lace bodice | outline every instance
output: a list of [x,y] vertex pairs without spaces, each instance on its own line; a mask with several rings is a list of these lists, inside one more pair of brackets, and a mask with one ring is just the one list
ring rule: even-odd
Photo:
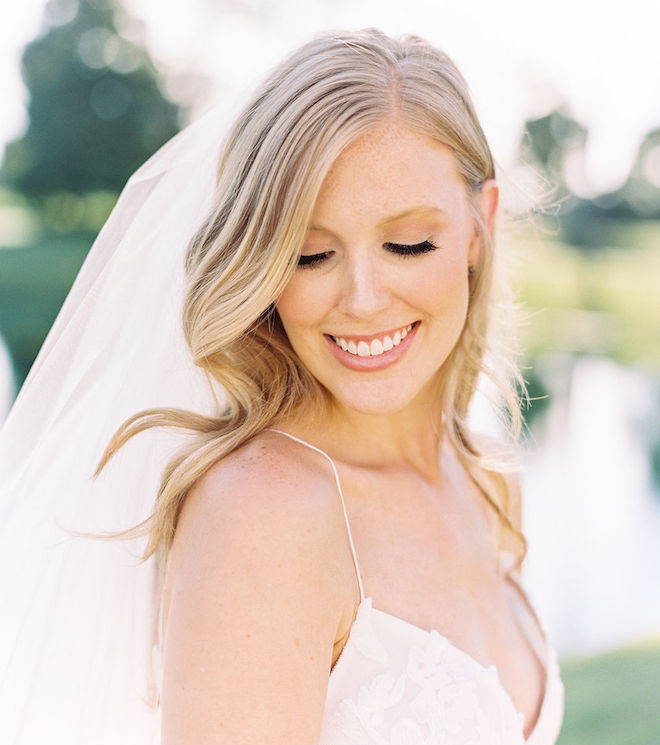
[[553,745],[559,733],[563,712],[563,691],[555,654],[547,644],[545,694],[538,721],[526,742],[523,735],[523,718],[500,682],[495,665],[485,668],[437,632],[427,631],[373,607],[371,598],[367,597],[361,602],[347,642],[330,675],[321,741],[321,745],[515,745]]

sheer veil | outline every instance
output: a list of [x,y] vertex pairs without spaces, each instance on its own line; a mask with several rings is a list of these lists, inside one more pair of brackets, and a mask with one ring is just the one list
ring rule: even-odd
[[149,430],[122,447],[97,480],[90,478],[111,435],[128,416],[149,407],[179,407],[203,413],[216,413],[218,393],[193,363],[182,333],[180,315],[186,246],[209,209],[215,184],[217,160],[227,115],[216,109],[172,139],[129,180],[113,212],[93,246],[0,434],[0,742],[9,744],[128,745],[160,742],[157,616],[160,585],[159,556],[139,562],[146,540],[102,541],[71,536],[70,531],[101,532],[131,528],[151,513],[162,470],[183,436]]

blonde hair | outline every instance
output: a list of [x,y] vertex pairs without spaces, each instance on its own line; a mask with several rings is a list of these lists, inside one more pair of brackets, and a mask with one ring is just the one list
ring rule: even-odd
[[[333,162],[351,142],[390,117],[452,149],[469,197],[474,197],[485,180],[495,177],[494,162],[463,78],[449,57],[417,36],[393,39],[376,30],[370,30],[324,34],[304,45],[274,69],[232,126],[221,153],[213,211],[190,243],[185,261],[187,281],[183,309],[183,328],[194,361],[227,392],[227,407],[212,417],[179,410],[157,409],[139,412],[125,422],[110,441],[96,472],[133,436],[151,427],[183,427],[195,433],[193,440],[173,458],[164,471],[152,516],[122,536],[149,533],[144,559],[160,549],[169,552],[183,504],[190,489],[213,464],[268,426],[275,418],[322,399],[321,387],[292,350],[273,306],[295,267],[318,192]],[[468,408],[481,373],[496,381],[510,429],[516,432],[520,416],[511,351],[497,340],[498,274],[492,243],[471,199],[484,246],[471,279],[467,320],[457,344],[439,373],[443,427],[467,469],[509,532],[519,537],[524,555],[524,539],[511,522],[507,482],[500,465],[489,462],[470,436],[467,423]]]

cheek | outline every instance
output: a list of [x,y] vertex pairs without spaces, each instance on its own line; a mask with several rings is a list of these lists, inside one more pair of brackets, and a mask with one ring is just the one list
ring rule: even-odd
[[454,325],[458,322],[463,323],[467,310],[469,291],[467,273],[464,262],[460,261],[443,262],[433,271],[427,271],[418,275],[413,291],[416,305],[433,317],[440,321]]
[[286,331],[289,335],[319,322],[324,317],[332,303],[332,292],[328,282],[316,282],[313,277],[305,277],[302,272],[298,275],[294,275],[286,286],[275,306]]

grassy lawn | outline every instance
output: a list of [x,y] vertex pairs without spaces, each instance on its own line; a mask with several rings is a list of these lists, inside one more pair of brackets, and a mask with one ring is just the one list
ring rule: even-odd
[[522,300],[529,315],[529,321],[523,332],[523,345],[530,360],[545,351],[552,350],[605,354],[623,363],[640,365],[655,370],[660,370],[660,262],[660,225],[649,224],[630,231],[629,245],[602,249],[598,251],[581,251],[551,239],[523,237],[512,239],[519,268],[516,277]]
[[33,360],[57,314],[93,240],[90,235],[68,235],[43,238],[34,244],[17,248],[0,248],[0,334],[6,340],[20,380],[26,375]]
[[561,667],[566,693],[565,721],[558,745],[660,745],[660,639],[654,641],[582,660],[563,662]]

